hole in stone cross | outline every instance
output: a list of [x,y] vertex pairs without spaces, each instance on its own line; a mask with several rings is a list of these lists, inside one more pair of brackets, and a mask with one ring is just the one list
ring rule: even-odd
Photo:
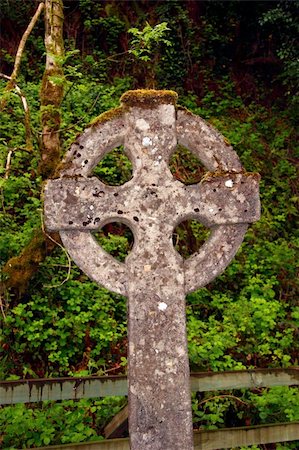
[[172,155],[170,159],[169,165],[171,172],[175,178],[181,182],[186,185],[195,184],[199,182],[203,177],[207,170],[196,156],[188,149],[178,144],[175,151]]
[[124,147],[122,145],[105,154],[105,156],[97,165],[93,170],[93,174],[99,178],[105,184],[114,186],[121,185],[129,181],[132,177],[133,168],[130,160],[124,151]]
[[132,248],[134,243],[134,239],[133,234],[130,228],[124,224],[119,222],[112,222],[107,224],[103,227],[97,232],[93,234],[95,238],[104,250],[119,261],[123,262],[130,252]]
[[180,223],[175,229],[173,233],[173,244],[175,248],[185,260],[193,254],[197,252],[203,244],[208,238],[211,230],[202,225],[199,221],[195,220],[187,220]]

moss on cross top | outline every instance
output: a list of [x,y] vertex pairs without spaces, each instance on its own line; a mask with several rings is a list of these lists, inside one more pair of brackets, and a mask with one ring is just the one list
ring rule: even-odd
[[179,95],[175,92],[170,90],[165,90],[141,89],[139,90],[130,90],[123,94],[121,98],[121,103],[128,107],[132,107],[136,106],[144,108],[149,108],[157,106],[159,104],[171,104],[175,105]]

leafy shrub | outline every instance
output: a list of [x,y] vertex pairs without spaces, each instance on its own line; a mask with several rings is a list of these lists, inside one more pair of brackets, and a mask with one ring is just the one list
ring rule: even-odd
[[28,448],[41,447],[49,445],[59,445],[68,443],[91,442],[102,438],[101,433],[102,429],[106,422],[110,419],[120,410],[124,403],[124,399],[116,397],[108,399],[94,400],[67,401],[52,403],[54,402],[44,402],[40,405],[29,405],[19,404],[12,406],[4,407],[0,409],[0,419],[1,441],[3,450],[16,450],[22,448]]

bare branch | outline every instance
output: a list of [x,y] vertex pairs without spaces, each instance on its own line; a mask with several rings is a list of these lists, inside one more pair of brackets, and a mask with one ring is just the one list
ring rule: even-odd
[[37,9],[28,26],[23,35],[19,44],[15,59],[14,68],[11,76],[12,81],[16,80],[21,62],[21,60],[25,45],[28,38],[41,13],[44,7],[44,2],[40,3]]
[[31,131],[30,124],[30,114],[28,105],[27,100],[25,96],[22,91],[16,83],[12,78],[2,73],[0,73],[0,77],[4,78],[8,80],[9,80],[9,86],[10,84],[9,90],[13,89],[13,87],[21,99],[24,111],[24,123],[25,127],[26,143],[26,150],[31,151],[32,151],[33,148]]
[[11,77],[5,74],[1,73],[0,72],[0,77],[5,78],[3,79],[11,80]]
[[0,295],[0,308],[2,315],[5,321],[6,319],[6,315],[5,313],[3,304],[2,299],[2,297],[5,303],[4,295],[3,298],[1,294]]
[[11,159],[12,154],[14,149],[10,149],[12,150],[9,150],[7,157],[5,171],[4,179],[8,179],[9,175]]
[[200,402],[198,405],[199,406],[212,400],[216,399],[220,399],[231,398],[245,405],[248,405],[248,403],[233,395],[225,394],[224,395],[220,395],[211,397]]

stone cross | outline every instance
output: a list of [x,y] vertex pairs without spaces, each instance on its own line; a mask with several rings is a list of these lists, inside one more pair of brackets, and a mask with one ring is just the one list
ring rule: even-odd
[[[122,106],[101,116],[78,137],[69,150],[58,178],[47,182],[44,192],[45,204],[45,223],[48,231],[59,231],[63,244],[77,265],[93,280],[111,290],[128,297],[128,335],[129,425],[131,450],[193,450],[192,416],[189,383],[189,371],[185,316],[185,294],[206,285],[225,269],[234,256],[242,241],[249,223],[258,220],[260,212],[258,187],[259,175],[245,172],[236,153],[219,133],[199,117],[176,105],[177,94],[171,91],[140,90],[127,92],[121,99]],[[122,186],[108,186],[92,175],[92,171],[105,154],[122,143],[133,164],[133,178]],[[114,221],[122,222],[132,228],[135,245],[124,263],[118,262],[101,248],[91,233]],[[187,186],[174,179],[169,169],[169,160],[178,143],[190,149],[210,171],[199,184]],[[211,230],[211,235],[198,252],[185,261],[175,250],[172,241],[173,232],[178,223],[188,219],[196,219]]]

